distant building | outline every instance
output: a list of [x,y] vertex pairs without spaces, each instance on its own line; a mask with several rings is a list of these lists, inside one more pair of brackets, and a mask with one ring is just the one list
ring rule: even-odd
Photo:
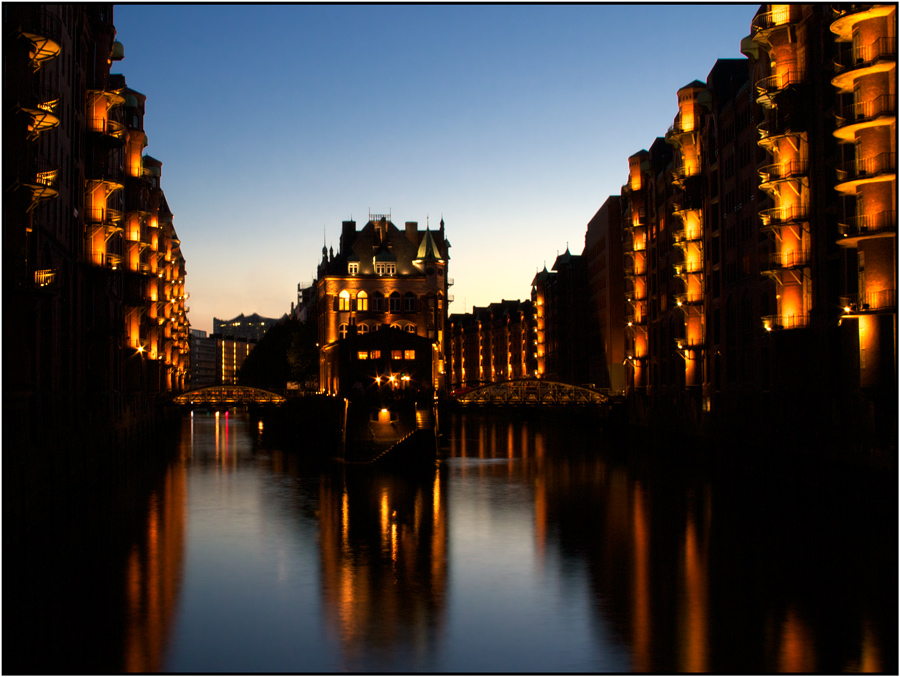
[[237,383],[237,375],[244,361],[255,346],[257,342],[214,336],[212,338],[215,343],[216,377],[216,385],[231,385]]
[[448,377],[451,389],[476,387],[502,381],[533,377],[537,376],[537,327],[535,319],[535,306],[530,300],[522,301],[503,300],[484,307],[473,307],[471,313],[452,314],[449,318]]
[[407,222],[402,231],[392,223],[389,215],[373,215],[359,232],[354,221],[343,221],[338,254],[323,247],[316,285],[317,326],[320,350],[320,386],[324,392],[335,393],[349,384],[340,383],[338,346],[352,334],[365,334],[387,326],[429,339],[434,347],[432,388],[444,387],[444,364],[446,344],[447,292],[453,281],[448,278],[449,244],[445,237],[443,219],[437,231],[419,230],[417,222]]
[[191,380],[190,384],[192,389],[215,385],[217,381],[216,338],[207,337],[207,331],[191,329],[190,343],[191,347]]
[[240,315],[230,320],[221,320],[213,317],[213,335],[248,341],[259,341],[270,328],[279,322],[279,318],[265,318],[255,313],[249,316]]

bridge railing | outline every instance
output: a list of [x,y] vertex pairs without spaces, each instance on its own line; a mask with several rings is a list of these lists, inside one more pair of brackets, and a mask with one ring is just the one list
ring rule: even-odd
[[610,396],[596,389],[539,379],[522,379],[486,385],[466,392],[456,397],[455,401],[462,405],[513,405],[536,406],[572,405],[584,406],[593,405],[605,405],[609,403]]
[[256,404],[281,404],[286,401],[283,396],[273,392],[261,389],[244,386],[228,385],[209,386],[182,393],[173,398],[172,402],[177,405],[233,405]]

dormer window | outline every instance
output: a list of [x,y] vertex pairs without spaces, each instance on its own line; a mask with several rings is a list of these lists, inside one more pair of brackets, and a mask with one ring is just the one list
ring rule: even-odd
[[349,262],[348,265],[348,275],[357,275],[359,271],[359,262]]
[[392,276],[396,274],[396,264],[389,262],[375,262],[375,271],[377,275],[388,275]]

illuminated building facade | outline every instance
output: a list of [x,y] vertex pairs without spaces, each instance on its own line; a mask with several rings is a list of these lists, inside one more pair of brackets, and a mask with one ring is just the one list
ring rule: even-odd
[[141,155],[147,139],[143,131],[143,96],[126,87],[123,75],[110,74],[110,65],[124,57],[124,46],[115,40],[112,4],[84,5],[11,5],[4,7],[4,98],[11,103],[4,117],[4,177],[3,225],[5,350],[8,391],[20,394],[22,403],[55,400],[50,409],[63,409],[62,400],[83,403],[85,393],[152,393],[183,388],[189,359],[184,284],[184,261],[159,182],[160,164]]
[[471,313],[454,314],[449,317],[450,335],[450,345],[448,349],[448,374],[452,389],[476,387],[502,381],[534,377],[537,373],[537,328],[535,320],[534,304],[530,301],[512,301],[504,300],[484,307],[474,307]]
[[371,214],[365,226],[357,232],[355,221],[343,221],[338,254],[323,247],[323,256],[318,268],[316,300],[318,340],[320,351],[320,388],[331,395],[341,389],[338,366],[339,342],[353,333],[360,335],[388,326],[429,339],[433,345],[435,382],[430,385],[436,389],[444,387],[444,357],[445,353],[448,291],[453,282],[448,276],[449,246],[441,219],[439,231],[419,230],[417,222],[406,222],[403,231],[393,224],[390,215]]
[[216,385],[232,385],[237,384],[237,375],[243,363],[255,345],[255,342],[250,342],[245,340],[213,336],[216,347]]

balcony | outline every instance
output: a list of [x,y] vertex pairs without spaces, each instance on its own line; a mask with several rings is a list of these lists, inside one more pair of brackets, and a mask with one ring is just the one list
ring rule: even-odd
[[702,228],[695,228],[690,230],[680,229],[672,232],[673,240],[673,244],[678,247],[684,247],[692,243],[702,243]]
[[808,162],[805,160],[792,160],[790,161],[768,165],[761,168],[758,171],[760,178],[760,188],[769,192],[778,190],[774,187],[780,182],[804,179],[808,171]]
[[810,256],[808,250],[802,249],[796,249],[785,252],[778,252],[770,254],[764,258],[762,265],[764,271],[773,271],[806,267],[809,265]]
[[801,205],[793,205],[788,207],[777,207],[760,210],[759,215],[762,222],[762,230],[774,230],[789,226],[795,226],[808,221],[808,207]]
[[756,82],[757,95],[757,102],[767,108],[774,108],[776,105],[776,98],[778,94],[790,86],[802,83],[807,76],[804,70],[796,69],[769,76]]
[[695,127],[688,129],[683,126],[681,114],[679,112],[674,122],[668,129],[665,135],[665,141],[671,145],[676,146],[682,145],[683,141],[686,136],[692,136],[696,131]]
[[34,71],[37,72],[44,63],[58,56],[61,50],[62,32],[62,22],[58,16],[50,12],[43,6],[35,4],[19,6],[14,10],[20,21],[18,28],[20,34],[31,42],[32,46],[29,54]]
[[127,134],[124,124],[106,117],[94,117],[89,119],[89,131],[99,134],[101,138],[114,145],[123,145]]
[[59,169],[43,157],[36,157],[30,167],[32,172],[31,177],[27,178],[24,183],[31,192],[32,201],[29,211],[35,207],[38,202],[56,197],[58,194],[57,186]]
[[849,162],[843,163],[836,168],[837,184],[835,188],[838,192],[847,193],[854,193],[857,187],[862,184],[896,179],[896,152],[886,152],[868,158],[858,159]]
[[703,270],[703,263],[700,259],[673,264],[673,267],[675,276],[683,279],[687,275],[701,274]]
[[843,5],[848,9],[835,9],[836,17],[829,29],[838,36],[836,40],[840,42],[851,42],[853,27],[862,21],[888,15],[896,9],[894,4],[883,4],[881,5]]
[[897,47],[896,38],[885,36],[877,39],[867,45],[854,47],[840,53],[834,61],[835,74],[830,83],[842,93],[853,93],[855,80],[866,75],[889,71],[896,66],[897,56]]
[[843,309],[845,316],[851,316],[869,314],[875,314],[887,312],[896,312],[897,305],[895,288],[873,292],[868,292],[861,294],[853,294],[841,296],[839,302]]
[[809,316],[805,313],[798,313],[796,314],[774,315],[762,316],[762,323],[765,330],[770,332],[775,331],[805,328],[809,325]]
[[689,353],[695,354],[701,352],[705,345],[705,340],[699,337],[695,338],[677,337],[673,339],[676,345],[676,349],[682,356],[687,357]]
[[844,246],[856,246],[860,240],[870,238],[891,237],[896,235],[897,225],[897,213],[894,209],[870,215],[864,215],[841,219],[838,224],[839,232],[841,236],[838,240],[838,244]]
[[51,292],[57,290],[58,270],[54,268],[49,269],[35,270],[35,289],[42,292]]
[[703,301],[703,294],[700,292],[693,292],[691,293],[682,293],[673,295],[676,305],[679,306],[702,305]]
[[787,28],[801,20],[802,16],[802,5],[779,5],[775,10],[756,14],[751,22],[751,35],[754,41],[767,41],[769,35],[774,31]]
[[21,110],[28,117],[27,136],[28,140],[35,140],[44,132],[57,127],[60,123],[58,111],[59,96],[58,91],[48,86],[42,86],[33,95],[27,98],[31,99],[22,103]]
[[858,131],[865,128],[889,125],[896,123],[896,96],[885,94],[871,100],[846,106],[836,118],[837,127],[832,134],[842,142],[854,142]]

